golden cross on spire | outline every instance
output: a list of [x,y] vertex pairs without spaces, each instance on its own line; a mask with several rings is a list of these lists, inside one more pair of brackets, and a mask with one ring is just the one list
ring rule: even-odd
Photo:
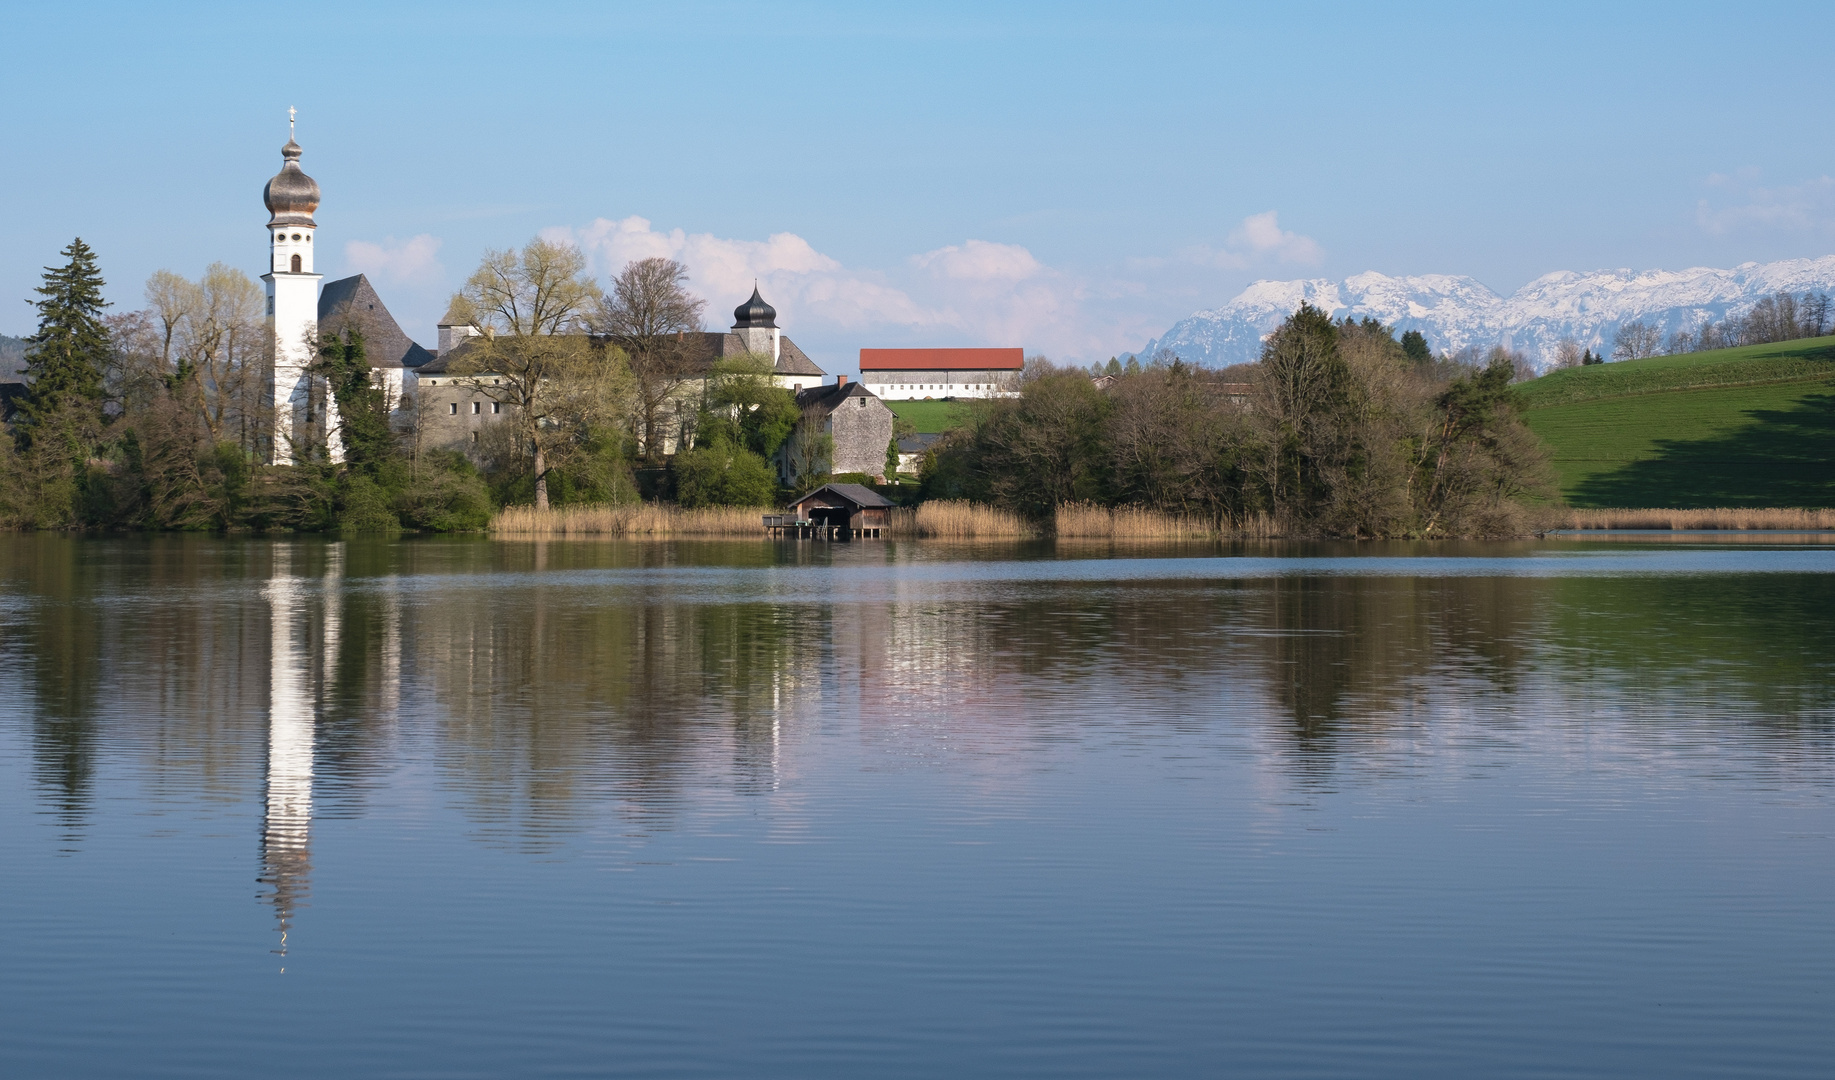
[[289,132],[290,140],[294,135],[294,127],[296,115],[296,108],[289,106]]

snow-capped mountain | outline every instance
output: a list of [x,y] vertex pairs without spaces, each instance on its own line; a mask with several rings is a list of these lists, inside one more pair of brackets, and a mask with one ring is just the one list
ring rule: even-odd
[[1441,275],[1394,277],[1370,271],[1335,282],[1322,279],[1256,282],[1222,307],[1193,314],[1141,349],[1142,358],[1166,348],[1193,362],[1218,366],[1257,359],[1262,340],[1305,300],[1337,317],[1374,317],[1401,332],[1419,329],[1437,353],[1502,344],[1545,364],[1563,337],[1609,353],[1613,332],[1624,323],[1641,320],[1659,327],[1665,335],[1744,312],[1766,294],[1835,291],[1835,257],[1744,264],[1734,269],[1564,271],[1544,275],[1505,298],[1471,277]]

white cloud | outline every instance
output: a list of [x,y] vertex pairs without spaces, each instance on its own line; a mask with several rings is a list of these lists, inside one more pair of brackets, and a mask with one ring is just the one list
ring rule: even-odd
[[946,247],[914,257],[912,261],[915,266],[928,270],[936,277],[960,280],[985,281],[1019,281],[1037,275],[1043,268],[1025,247],[969,239],[964,245]]
[[1152,257],[1129,259],[1129,266],[1138,271],[1152,272],[1168,268],[1169,264],[1178,262],[1225,270],[1265,269],[1280,266],[1314,266],[1323,262],[1323,248],[1312,238],[1279,228],[1278,211],[1271,210],[1247,216],[1231,231],[1222,247],[1200,244],[1184,249],[1176,260]]
[[347,267],[385,283],[413,286],[425,288],[439,284],[444,279],[445,271],[437,256],[441,243],[441,239],[422,233],[403,242],[389,236],[380,244],[363,241],[350,241],[345,244],[344,259]]
[[1785,230],[1835,232],[1835,178],[1825,175],[1799,184],[1770,187],[1759,184],[1759,172],[1754,169],[1742,169],[1731,175],[1715,173],[1707,178],[1707,186],[1713,194],[1698,201],[1696,209],[1697,224],[1706,233],[1717,236],[1754,231]]
[[778,312],[778,323],[825,366],[840,371],[852,365],[860,347],[919,345],[1017,346],[1061,360],[1085,362],[1132,349],[1202,301],[1209,288],[1191,277],[1212,277],[1213,271],[1320,261],[1322,250],[1313,239],[1280,228],[1275,211],[1245,217],[1223,248],[1181,252],[1175,257],[1131,261],[1125,273],[1087,274],[1047,265],[1024,246],[974,238],[908,256],[883,267],[850,266],[795,233],[778,233],[761,240],[734,239],[676,229],[660,230],[644,217],[601,218],[583,226],[556,226],[541,233],[548,240],[574,244],[587,254],[593,272],[605,281],[635,258],[677,258],[688,268],[691,288],[707,300],[706,325],[725,327],[731,309],[749,296],[755,282]]
[[544,231],[545,238],[574,243],[588,254],[595,272],[610,278],[629,260],[658,256],[677,259],[687,266],[694,289],[709,300],[709,324],[724,325],[727,307],[746,299],[756,281],[791,333],[851,341],[851,347],[925,342],[1021,346],[1033,350],[1066,349],[1077,336],[1064,312],[1078,290],[1075,282],[1046,268],[1025,247],[973,239],[913,256],[892,272],[848,267],[793,233],[779,233],[759,242],[656,229],[643,217],[600,219],[580,229],[558,227]]

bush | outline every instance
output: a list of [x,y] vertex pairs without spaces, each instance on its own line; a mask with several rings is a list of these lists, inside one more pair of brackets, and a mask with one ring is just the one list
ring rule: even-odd
[[403,525],[420,531],[443,532],[481,531],[489,525],[493,509],[489,491],[481,476],[462,456],[454,454],[457,461],[448,468],[427,473],[412,483],[396,497],[395,508]]
[[338,502],[337,525],[341,532],[391,534],[401,532],[401,523],[392,509],[388,492],[367,477],[355,472],[346,475],[340,489]]
[[677,503],[688,508],[711,506],[762,506],[775,504],[778,492],[777,479],[764,458],[748,450],[733,447],[729,444],[679,453],[674,462]]

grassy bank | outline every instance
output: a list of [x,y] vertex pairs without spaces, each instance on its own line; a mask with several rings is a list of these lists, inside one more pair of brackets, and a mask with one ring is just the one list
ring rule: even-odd
[[1571,505],[1584,508],[1657,506],[1696,509],[1835,506],[1835,349],[1826,338],[1609,364],[1554,373],[1519,388],[1527,424],[1549,447],[1562,494]]

